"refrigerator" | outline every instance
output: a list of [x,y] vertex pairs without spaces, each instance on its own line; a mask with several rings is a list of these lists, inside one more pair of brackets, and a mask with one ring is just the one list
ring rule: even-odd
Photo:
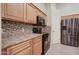
[[70,19],[62,19],[61,22],[61,44],[72,46],[77,47],[79,46],[79,19],[77,18],[72,18]]

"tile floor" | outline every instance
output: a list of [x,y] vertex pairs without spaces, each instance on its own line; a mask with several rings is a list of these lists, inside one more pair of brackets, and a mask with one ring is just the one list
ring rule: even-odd
[[74,47],[65,45],[59,44],[54,44],[50,46],[50,48],[46,54],[47,55],[79,55],[79,47]]

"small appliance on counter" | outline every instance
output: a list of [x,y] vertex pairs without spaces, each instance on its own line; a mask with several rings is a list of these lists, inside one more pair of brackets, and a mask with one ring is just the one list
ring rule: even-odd
[[33,30],[33,33],[41,34],[42,32],[42,28],[38,27],[33,27],[32,32]]

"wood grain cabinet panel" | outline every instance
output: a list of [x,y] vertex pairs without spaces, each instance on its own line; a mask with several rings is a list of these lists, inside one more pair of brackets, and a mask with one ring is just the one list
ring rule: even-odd
[[42,51],[42,36],[37,36],[39,37],[36,37],[32,39],[28,40],[24,42],[19,43],[6,48],[2,49],[2,55],[41,55]]
[[20,3],[4,3],[3,6],[4,7],[2,11],[4,11],[4,16],[5,18],[9,18],[11,21],[11,19],[17,21],[23,21],[24,19],[24,4]]
[[36,19],[37,15],[36,10],[34,6],[35,5],[29,4],[27,4],[27,17],[28,23],[36,24]]
[[41,55],[42,51],[42,37],[41,36],[33,39],[33,44],[32,42],[33,46],[33,55]]
[[4,17],[4,4],[1,4],[1,17]]
[[[16,55],[17,53],[26,49],[29,47],[33,47],[30,45],[32,44],[32,40],[28,40],[28,41],[23,42],[9,47],[2,50],[2,54],[12,55]],[[28,54],[27,52],[26,54]],[[32,52],[32,51],[31,50],[31,52]]]
[[15,54],[20,51],[30,46],[31,46],[32,43],[31,40],[30,40],[23,42],[13,46],[8,48],[9,49],[6,49],[11,51],[11,54]]
[[25,49],[16,54],[17,55],[32,55],[32,47],[29,47]]
[[39,37],[34,38],[33,40],[33,44],[35,44],[41,41],[42,41],[42,37],[39,36]]
[[31,3],[26,3],[28,4],[22,3],[4,3],[2,4],[1,5],[1,11],[2,15],[1,13],[2,18],[6,18],[6,19],[14,21],[18,21],[32,24],[36,24],[37,22],[37,16],[41,16],[45,18],[45,21],[47,16],[45,16],[45,13],[44,13],[37,7],[33,4]]
[[37,43],[33,45],[33,55],[41,55],[42,51],[42,42],[40,41],[41,42],[37,42]]

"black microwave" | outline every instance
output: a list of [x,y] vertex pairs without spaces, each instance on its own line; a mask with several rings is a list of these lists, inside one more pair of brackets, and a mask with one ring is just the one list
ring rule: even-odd
[[37,16],[37,25],[40,26],[45,26],[45,19],[43,17],[39,16]]

